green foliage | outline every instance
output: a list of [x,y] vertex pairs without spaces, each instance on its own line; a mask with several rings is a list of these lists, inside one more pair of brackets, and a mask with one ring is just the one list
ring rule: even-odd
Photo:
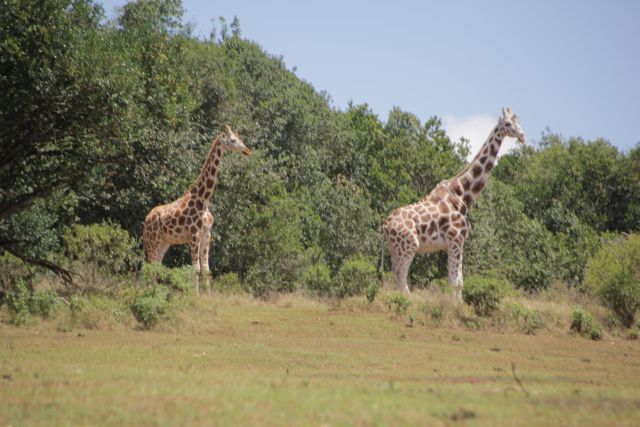
[[377,282],[375,282],[370,284],[365,288],[364,293],[366,298],[369,303],[372,303],[375,299],[378,293],[380,288],[380,284]]
[[215,280],[214,284],[216,288],[220,291],[224,293],[238,293],[242,291],[242,285],[238,275],[232,272],[224,274]]
[[91,269],[94,283],[96,273],[100,272],[104,274],[113,275],[123,274],[132,270],[139,258],[136,242],[130,237],[128,232],[117,225],[104,224],[80,225],[75,225],[67,229],[63,236],[68,257],[73,260],[85,265]]
[[168,287],[156,285],[146,289],[140,294],[136,296],[130,306],[132,312],[134,316],[144,329],[149,329],[156,325],[159,320],[168,313],[169,307],[169,291]]
[[442,323],[445,318],[447,311],[447,306],[441,301],[437,301],[431,304],[426,303],[420,306],[419,310],[425,315],[427,322],[432,323],[438,326]]
[[23,324],[28,320],[30,315],[41,316],[39,317],[48,318],[49,314],[60,305],[61,301],[57,294],[53,291],[39,290],[33,291],[32,282],[33,274],[24,262],[15,257],[9,253],[5,253],[0,259],[0,304],[6,304],[9,310],[11,323],[18,325]]
[[0,258],[0,305],[5,302],[6,297],[12,292],[16,286],[22,286],[25,284],[30,284],[33,277],[33,273],[23,261],[9,253],[4,253]]
[[593,293],[597,295],[603,304],[611,309],[627,329],[632,326],[637,312],[640,307],[640,235],[634,234],[627,238],[615,240],[604,246],[588,261],[585,279],[585,286]]
[[401,317],[405,315],[411,303],[407,297],[403,294],[397,293],[389,295],[384,298],[384,305],[390,313],[394,314],[397,317]]
[[29,312],[33,315],[38,315],[45,319],[47,319],[52,312],[61,306],[62,302],[59,296],[55,292],[48,290],[36,290],[31,296],[29,300]]
[[499,307],[500,302],[504,295],[505,291],[505,286],[503,282],[498,279],[490,277],[471,276],[465,279],[464,286],[462,292],[464,302],[472,306],[478,316],[488,317]]
[[525,307],[522,303],[512,303],[504,305],[504,313],[509,321],[513,322],[521,328],[526,335],[535,335],[536,331],[544,327],[545,325],[545,320],[543,314],[538,310]]
[[318,262],[305,270],[301,277],[301,285],[311,291],[320,295],[332,295],[332,281],[330,268],[324,262]]
[[629,156],[624,155],[606,141],[598,140],[588,143],[580,139],[571,138],[567,142],[552,133],[543,136],[541,143],[543,149],[535,153],[523,164],[524,170],[520,171],[516,186],[518,195],[525,205],[525,210],[529,216],[540,219],[551,232],[563,231],[565,227],[564,220],[573,212],[582,222],[599,231],[628,231],[640,228],[640,218],[637,214],[640,203],[640,188],[633,173],[633,165]]
[[298,196],[301,200],[301,204],[308,207],[307,214],[305,218],[305,238],[322,249],[326,261],[333,272],[337,271],[345,260],[357,252],[367,255],[374,255],[377,249],[378,235],[376,229],[376,215],[370,206],[366,194],[357,184],[340,175],[336,177],[332,183],[327,179],[323,180],[314,187],[298,191]]
[[336,296],[341,297],[360,295],[372,284],[377,282],[377,270],[375,265],[363,255],[358,254],[346,260],[339,270],[336,276],[333,291]]
[[140,272],[139,283],[144,288],[153,288],[159,285],[164,287],[171,291],[185,292],[191,292],[194,288],[193,277],[194,279],[193,267],[187,266],[180,268],[170,268],[158,263],[144,263]]
[[572,313],[572,322],[570,326],[570,333],[579,335],[595,340],[600,340],[603,336],[604,331],[601,325],[597,324],[591,316],[580,307],[575,307]]
[[10,316],[10,322],[15,325],[23,325],[29,318],[29,308],[30,290],[23,280],[19,280],[14,283],[10,291],[8,291],[5,298],[5,302],[9,310]]

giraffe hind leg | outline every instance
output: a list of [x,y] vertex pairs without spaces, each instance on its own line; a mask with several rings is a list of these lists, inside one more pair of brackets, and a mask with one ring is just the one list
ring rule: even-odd
[[452,241],[448,245],[448,282],[452,289],[454,298],[459,301],[462,301],[463,278],[462,271],[463,242]]
[[405,293],[406,295],[410,293],[408,281],[408,274],[410,266],[415,254],[407,251],[398,253],[400,252],[392,246],[390,249],[391,255],[392,270],[394,274],[394,281],[396,289]]

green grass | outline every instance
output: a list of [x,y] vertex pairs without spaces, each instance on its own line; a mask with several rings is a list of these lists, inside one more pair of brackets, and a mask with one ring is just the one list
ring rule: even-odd
[[127,318],[100,329],[59,328],[60,316],[18,327],[0,323],[0,425],[437,425],[635,425],[640,417],[640,343],[607,336],[598,342],[568,335],[568,328],[548,329],[534,336],[511,330],[498,332],[487,329],[473,331],[454,325],[411,324],[385,312],[381,304],[368,305],[363,298],[337,303],[318,302],[293,296],[267,304],[246,297],[216,295],[186,302],[175,318],[149,331],[138,331]]

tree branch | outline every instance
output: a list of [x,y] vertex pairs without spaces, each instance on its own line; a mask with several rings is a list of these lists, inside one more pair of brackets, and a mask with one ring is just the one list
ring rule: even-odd
[[5,250],[26,263],[40,266],[53,272],[59,276],[67,286],[73,284],[73,279],[72,275],[78,275],[74,272],[66,269],[50,261],[43,259],[30,257],[30,256],[23,254],[15,249],[10,245],[2,243],[1,246]]

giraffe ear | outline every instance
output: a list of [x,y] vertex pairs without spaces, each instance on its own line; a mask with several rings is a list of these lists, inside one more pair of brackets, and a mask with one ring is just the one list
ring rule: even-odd
[[227,133],[230,134],[232,133],[231,128],[227,125],[225,123],[224,127]]
[[507,113],[506,108],[503,107],[502,110],[502,118],[506,118],[507,117]]

